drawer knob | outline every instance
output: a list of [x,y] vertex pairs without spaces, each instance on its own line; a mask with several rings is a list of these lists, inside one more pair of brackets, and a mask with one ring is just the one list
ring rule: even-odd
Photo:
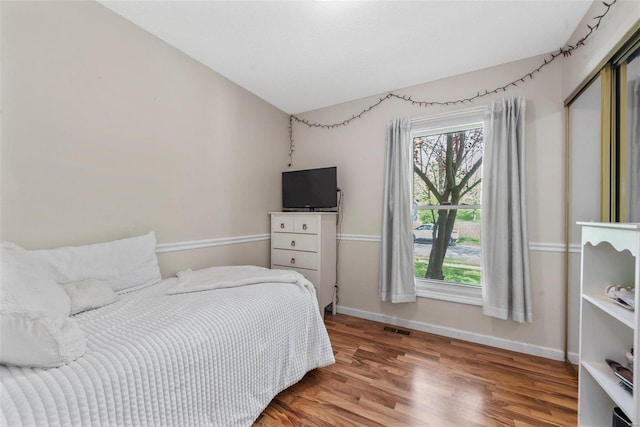
[[280,226],[281,229],[284,229],[285,228],[285,224],[283,223],[281,223]]
[[290,264],[295,264],[295,258],[291,258],[290,260]]
[[296,243],[293,239],[290,244],[293,248],[294,247],[296,246]]
[[303,224],[302,227],[303,230],[307,230],[307,224]]

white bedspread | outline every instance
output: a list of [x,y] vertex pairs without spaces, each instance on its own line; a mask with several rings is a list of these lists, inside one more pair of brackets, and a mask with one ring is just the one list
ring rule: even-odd
[[0,425],[52,425],[75,426],[85,425],[136,426],[246,426],[251,424],[277,393],[300,380],[307,371],[333,363],[334,359],[327,333],[320,317],[313,289],[289,283],[269,283],[167,296],[167,290],[177,279],[168,279],[156,285],[125,295],[116,303],[75,316],[88,339],[86,355],[64,367],[47,370],[0,366]]

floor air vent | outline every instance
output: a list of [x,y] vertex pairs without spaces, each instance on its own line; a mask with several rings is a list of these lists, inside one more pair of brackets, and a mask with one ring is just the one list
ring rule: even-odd
[[411,331],[404,329],[397,328],[388,326],[384,326],[384,331],[391,332],[407,336],[409,336],[411,335]]

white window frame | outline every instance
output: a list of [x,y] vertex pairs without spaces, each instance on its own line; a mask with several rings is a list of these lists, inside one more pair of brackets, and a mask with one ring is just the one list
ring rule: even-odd
[[[467,128],[469,125],[482,123],[484,127],[483,107],[477,107],[450,113],[446,113],[412,120],[411,141],[415,137],[444,133]],[[420,297],[478,306],[482,306],[482,287],[415,277],[416,295]]]

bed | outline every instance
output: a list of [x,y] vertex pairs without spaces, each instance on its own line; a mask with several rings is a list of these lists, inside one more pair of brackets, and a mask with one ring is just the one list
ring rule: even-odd
[[309,371],[335,362],[326,330],[320,316],[313,286],[304,280],[294,283],[268,282],[169,295],[168,291],[176,287],[178,279],[174,277],[146,287],[124,293],[114,303],[73,316],[86,338],[86,350],[81,357],[58,368],[47,369],[0,365],[0,425],[107,425],[250,426],[276,394],[299,381]]

